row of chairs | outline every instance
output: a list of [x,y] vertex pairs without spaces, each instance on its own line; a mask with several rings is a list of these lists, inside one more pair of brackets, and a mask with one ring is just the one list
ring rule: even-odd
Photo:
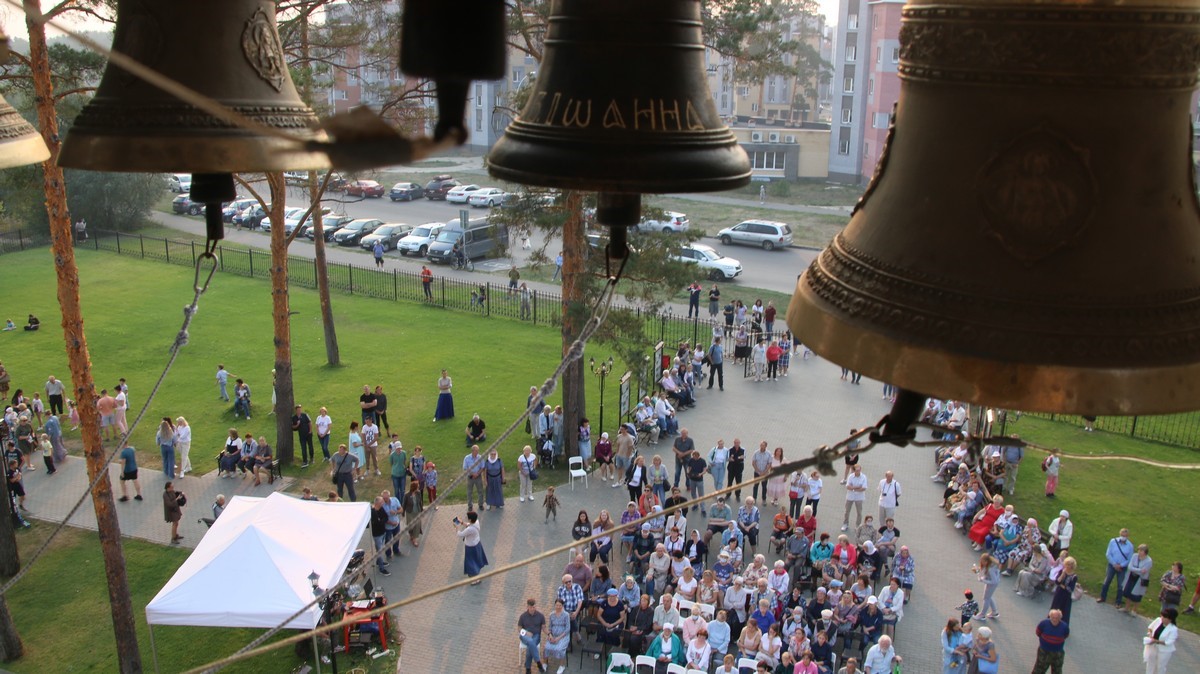
[[[631,668],[634,674],[655,674],[657,662],[651,656],[641,655],[631,658],[628,654],[620,653],[612,653],[606,673],[610,674],[621,668]],[[757,670],[757,661],[749,658],[740,658],[737,663],[739,674],[754,674]],[[708,672],[698,669],[690,669],[682,665],[672,663],[667,666],[666,670],[668,674],[708,674]]]

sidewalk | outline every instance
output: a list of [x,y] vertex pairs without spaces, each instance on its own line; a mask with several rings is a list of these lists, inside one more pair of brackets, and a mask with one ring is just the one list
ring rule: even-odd
[[[803,456],[819,445],[842,439],[850,428],[873,422],[886,412],[877,383],[855,386],[839,380],[837,367],[815,358],[807,362],[795,358],[790,378],[757,384],[732,376],[724,392],[703,390],[697,407],[680,418],[702,449],[711,447],[718,437],[729,441],[738,436],[752,449],[762,439],[784,446],[788,458]],[[404,672],[474,673],[485,660],[499,672],[519,672],[515,621],[527,597],[537,598],[540,610],[547,611],[567,560],[565,556],[519,569],[477,586],[454,590],[399,610],[406,641],[401,665]],[[927,479],[932,466],[931,450],[882,446],[864,455],[861,463],[873,486],[887,469],[894,470],[905,491],[897,523],[917,562],[917,588],[898,629],[896,643],[907,673],[930,674],[941,671],[939,634],[967,588],[980,589],[969,567],[978,557],[935,507],[942,489]],[[590,487],[563,485],[556,491],[562,503],[557,522],[544,523],[540,504],[545,485],[540,485],[534,504],[508,499],[505,510],[481,513],[484,546],[493,568],[570,540],[570,523],[580,508],[594,516],[603,508],[618,514],[626,503],[626,492],[592,480]],[[1141,641],[1147,621],[1117,612],[1086,597],[1075,605],[1065,670],[1069,674],[1142,672]],[[404,544],[406,557],[392,563],[390,578],[377,578],[392,599],[426,591],[462,577],[462,551],[449,520],[465,514],[463,506],[448,506],[431,515],[425,525],[426,537],[417,551]],[[1030,601],[1014,595],[1009,577],[996,595],[1002,617],[988,623],[1001,653],[1002,672],[1030,672],[1036,652],[1035,626],[1049,608],[1049,594]],[[838,534],[844,491],[835,478],[826,477],[824,505],[818,512],[822,530]],[[1200,637],[1181,633],[1171,672],[1200,671]],[[670,456],[668,443],[643,449],[644,453]],[[602,672],[601,663],[587,659],[581,669],[586,672]],[[571,656],[570,671],[580,667],[578,650]],[[875,512],[873,497],[868,499],[867,512]]]

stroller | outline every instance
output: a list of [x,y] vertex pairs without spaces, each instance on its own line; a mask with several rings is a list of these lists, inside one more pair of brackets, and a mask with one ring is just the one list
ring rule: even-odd
[[546,438],[541,445],[538,454],[539,464],[544,467],[554,468],[554,446],[552,441]]

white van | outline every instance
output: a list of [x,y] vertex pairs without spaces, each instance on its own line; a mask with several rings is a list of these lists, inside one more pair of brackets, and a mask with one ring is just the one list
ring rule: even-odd
[[192,178],[191,174],[172,174],[168,176],[168,184],[172,192],[177,193],[190,193],[190,189]]

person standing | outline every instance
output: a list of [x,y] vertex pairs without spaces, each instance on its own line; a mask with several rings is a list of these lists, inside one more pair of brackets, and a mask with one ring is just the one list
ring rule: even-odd
[[1175,650],[1178,631],[1176,624],[1177,610],[1173,608],[1166,608],[1161,612],[1160,616],[1150,623],[1143,641],[1144,646],[1143,659],[1146,665],[1146,674],[1166,674],[1169,662]]
[[138,468],[136,460],[136,453],[133,447],[127,445],[118,453],[118,458],[122,463],[122,472],[120,478],[120,482],[122,495],[118,501],[125,502],[129,501],[127,485],[128,482],[133,482],[135,489],[135,499],[139,501],[143,500],[142,493],[138,476]]
[[374,245],[372,250],[376,267],[381,269],[384,265],[384,248],[382,242],[377,240]]
[[885,472],[885,477],[879,484],[879,522],[886,522],[890,519],[894,519],[895,513],[902,491],[900,483],[894,477],[894,472],[890,470]]
[[1068,557],[1063,560],[1063,564],[1059,574],[1055,580],[1055,589],[1050,609],[1057,609],[1061,611],[1065,622],[1070,622],[1072,605],[1074,600],[1074,593],[1078,583],[1077,572],[1077,563],[1074,557]]
[[[1005,445],[1002,451],[1002,456],[1004,463],[1004,485],[1009,495],[1015,494],[1015,487],[1020,463],[1024,456],[1024,448],[1019,445],[1012,444]],[[1018,439],[1014,434],[1013,439]]]
[[849,518],[852,507],[856,510],[855,528],[861,525],[862,517],[862,509],[868,484],[867,478],[859,464],[855,463],[852,468],[852,472],[846,477],[846,497],[842,531],[849,531]]
[[330,474],[337,489],[339,499],[343,496],[344,490],[348,492],[350,501],[356,501],[356,497],[354,485],[355,472],[359,465],[359,459],[354,455],[349,453],[347,445],[341,444],[332,459],[332,468]]
[[436,422],[440,420],[453,418],[455,416],[452,392],[452,381],[448,374],[446,369],[441,369],[441,376],[438,380],[438,389],[439,393],[433,421]]
[[700,299],[703,289],[698,282],[694,280],[687,288],[689,296],[688,301],[688,313],[687,318],[699,318],[700,312]]
[[62,440],[62,436],[61,423],[57,415],[50,414],[47,418],[43,428],[44,433],[48,436],[52,447],[52,458],[55,463],[62,463],[68,454]]
[[164,509],[164,517],[166,522],[171,524],[171,544],[177,543],[184,538],[178,532],[178,526],[182,516],[182,508],[186,503],[186,498],[182,492],[176,492],[172,481],[167,481],[164,487],[163,499]]
[[51,415],[56,415],[64,413],[64,393],[65,387],[62,381],[58,380],[52,375],[50,375],[45,385],[45,389]]
[[490,511],[492,508],[503,509],[504,503],[503,485],[507,483],[505,469],[502,461],[499,457],[497,450],[493,447],[484,463],[485,489],[485,498],[487,507]]
[[675,469],[674,474],[673,487],[678,488],[680,483],[681,474],[683,474],[685,466],[695,447],[694,440],[689,437],[688,429],[681,427],[679,436],[676,437],[673,444],[673,451],[675,462]]
[[[725,487],[727,488],[736,484],[740,484],[743,480],[746,453],[744,448],[741,446],[740,439],[735,437],[729,451],[729,456],[727,468],[727,478]],[[740,502],[741,498],[741,492],[740,488],[734,491],[734,502]]]
[[553,275],[551,280],[556,280],[562,275],[563,257],[562,251],[556,255],[554,262],[556,267]]
[[361,414],[361,420],[364,424],[369,420],[375,420],[375,409],[377,405],[377,400],[369,385],[364,385],[362,394],[359,399]]
[[366,460],[365,465],[367,469],[363,472],[368,472],[373,467],[376,477],[382,474],[379,467],[378,458],[379,436],[379,427],[376,425],[373,416],[365,420],[361,433]]
[[1148,588],[1153,561],[1149,554],[1147,544],[1142,544],[1137,547],[1137,552],[1132,559],[1127,569],[1127,578],[1122,591],[1122,596],[1132,602],[1135,608],[1140,604]]
[[1135,549],[1132,543],[1128,540],[1129,530],[1123,527],[1116,538],[1110,539],[1106,551],[1107,568],[1105,580],[1096,603],[1105,603],[1111,582],[1115,579],[1118,590],[1115,602],[1118,608],[1123,606],[1123,598],[1121,594],[1127,568],[1134,555]]
[[1054,447],[1046,458],[1043,463],[1043,469],[1046,474],[1045,492],[1046,498],[1056,498],[1056,493],[1061,465],[1060,450]]
[[[751,456],[751,464],[754,478],[760,478],[766,475],[769,471],[771,467],[771,456],[768,450],[768,445],[766,441],[761,441],[758,450]],[[764,479],[753,484],[752,495],[756,500],[760,499],[766,501],[768,497],[767,490],[767,483]]]
[[708,292],[708,312],[710,316],[710,319],[715,320],[720,310],[720,296],[721,294],[718,285],[714,283]]
[[407,493],[406,482],[408,471],[408,458],[402,444],[397,435],[393,433],[388,447],[389,453],[390,475],[393,487],[393,493],[398,497],[402,498]]
[[218,364],[218,367],[215,378],[219,388],[219,398],[225,402],[229,402],[230,400],[227,390],[227,384],[229,376],[229,372],[225,369],[223,364]]
[[[381,553],[386,549],[388,515],[384,508],[384,500],[381,496],[373,499],[370,514],[370,530],[376,552]],[[384,554],[377,554],[376,559],[377,571],[386,577],[391,575],[387,568],[388,564]]]
[[[476,577],[488,563],[481,539],[477,513],[469,510],[466,515],[467,519],[465,522],[456,517],[453,521],[457,531],[457,536],[463,540],[465,548],[464,559],[464,573],[469,577]],[[481,580],[475,580],[469,584],[473,586],[481,584]]]
[[477,502],[481,510],[484,505],[484,487],[482,475],[485,466],[485,462],[478,445],[472,445],[470,452],[463,460],[462,469],[467,475],[468,511],[475,510],[473,504]]
[[162,470],[167,479],[171,480],[175,479],[175,429],[169,417],[163,417],[156,433],[156,443],[160,448],[163,464]]
[[115,399],[109,395],[107,389],[102,389],[100,397],[96,400],[96,406],[100,416],[100,422],[103,439],[116,439],[120,436],[116,429],[115,412],[117,403]]
[[391,435],[390,427],[387,416],[388,401],[381,385],[376,385],[374,389],[375,405],[374,411],[377,424],[381,426],[386,434]]
[[1049,551],[1052,556],[1057,558],[1060,552],[1069,550],[1073,533],[1073,524],[1069,518],[1070,516],[1068,510],[1061,510],[1058,517],[1051,522],[1048,528],[1049,542]]
[[425,298],[430,301],[433,301],[432,288],[431,289],[433,277],[431,270],[426,265],[422,265],[419,275],[422,285]]
[[718,439],[716,446],[711,449],[708,455],[708,470],[713,480],[713,491],[719,491],[725,487],[726,475],[726,470],[730,454],[729,449],[725,447],[723,439]]
[[297,404],[291,420],[291,428],[297,432],[302,455],[301,468],[309,467],[311,461],[315,461],[315,452],[313,443],[312,420],[303,410],[302,405]]
[[419,547],[419,538],[423,531],[422,528],[421,517],[423,510],[423,503],[421,491],[421,483],[415,479],[408,483],[409,488],[402,501],[402,506],[410,541],[413,547]]
[[538,461],[536,456],[533,454],[531,445],[525,445],[522,450],[522,454],[517,458],[520,484],[520,501],[525,502],[527,498],[529,502],[533,502],[532,475],[535,473]]
[[546,668],[540,656],[539,651],[541,637],[546,628],[546,618],[536,607],[536,601],[533,597],[526,600],[526,609],[519,617],[517,623],[519,630],[519,640],[525,650],[525,674],[531,674],[533,663],[537,663],[538,669],[544,672]]
[[981,605],[981,613],[974,619],[980,622],[999,617],[998,608],[994,600],[994,594],[1000,583],[1001,576],[999,562],[989,554],[985,552],[981,556],[978,563],[971,570],[978,575],[978,579],[985,585],[985,591],[983,601]]
[[175,455],[178,460],[180,472],[180,477],[184,477],[189,472],[193,470],[189,455],[192,438],[192,431],[187,421],[184,417],[180,416],[175,421],[174,431],[175,447]]
[[720,391],[724,391],[723,362],[724,351],[721,337],[714,337],[713,342],[709,349],[707,356],[710,364],[709,382],[707,388],[711,390],[714,383],[718,383]]
[[1070,634],[1069,626],[1062,618],[1062,612],[1058,610],[1050,610],[1047,618],[1037,625],[1035,632],[1039,642],[1035,663],[1031,674],[1045,674],[1048,670],[1053,674],[1062,674],[1065,654],[1065,642]]
[[329,462],[331,458],[329,447],[330,434],[332,428],[333,422],[325,407],[320,407],[318,416],[315,421],[318,440],[321,445],[325,462]]
[[626,425],[622,424],[618,429],[614,450],[614,457],[615,473],[611,488],[617,488],[622,484],[630,464],[635,442]]

